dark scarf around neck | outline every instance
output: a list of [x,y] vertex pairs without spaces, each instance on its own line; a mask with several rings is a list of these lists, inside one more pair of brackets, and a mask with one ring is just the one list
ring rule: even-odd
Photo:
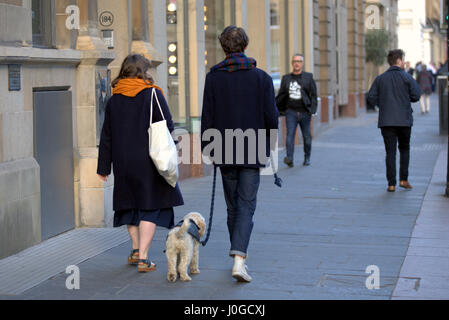
[[256,60],[252,58],[247,57],[244,53],[235,53],[227,56],[226,59],[211,68],[211,72],[222,71],[232,72],[242,70],[249,70],[254,69],[257,65]]

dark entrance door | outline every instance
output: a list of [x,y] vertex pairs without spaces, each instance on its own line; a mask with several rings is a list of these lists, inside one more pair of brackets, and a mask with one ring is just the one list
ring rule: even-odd
[[34,91],[34,98],[34,149],[35,157],[40,166],[41,215],[42,235],[43,240],[74,228],[74,176],[72,122],[72,100],[71,91],[65,90],[61,91]]

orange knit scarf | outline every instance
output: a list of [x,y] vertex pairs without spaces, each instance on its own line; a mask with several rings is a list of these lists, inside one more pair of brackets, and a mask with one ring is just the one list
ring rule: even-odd
[[134,97],[138,94],[143,90],[147,88],[155,88],[159,90],[163,93],[162,89],[159,87],[155,85],[151,85],[146,83],[143,79],[135,78],[127,78],[123,79],[120,79],[116,85],[113,89],[113,95],[117,94],[121,94],[130,97]]

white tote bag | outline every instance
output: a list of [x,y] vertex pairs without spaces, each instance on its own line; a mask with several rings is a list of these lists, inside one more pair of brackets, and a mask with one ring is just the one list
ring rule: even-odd
[[[169,131],[154,88],[153,88],[151,96],[150,124],[148,129],[149,143],[149,154],[155,165],[160,175],[164,177],[168,184],[175,188],[179,176],[177,160],[178,151],[172,137]],[[152,123],[153,115],[153,97],[155,97],[162,116],[163,120],[158,122]]]

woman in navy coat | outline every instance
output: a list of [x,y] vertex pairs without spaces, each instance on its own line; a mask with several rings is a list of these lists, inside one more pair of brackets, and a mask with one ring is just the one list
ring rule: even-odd
[[[154,234],[157,225],[168,228],[174,227],[174,216],[173,207],[183,205],[183,199],[177,184],[173,189],[158,172],[149,155],[148,131],[150,119],[151,92],[155,90],[170,132],[175,129],[169,109],[161,89],[154,85],[149,73],[150,63],[146,58],[140,55],[133,54],[126,57],[122,65],[119,76],[113,81],[113,95],[109,100],[106,107],[105,118],[101,134],[97,173],[105,182],[113,166],[114,180],[113,205],[114,213],[114,227],[118,227],[126,224],[132,241],[133,250],[128,258],[128,264],[138,264],[138,272],[147,272],[155,270],[156,265],[148,259],[148,253]],[[163,120],[154,98],[153,122]]]

